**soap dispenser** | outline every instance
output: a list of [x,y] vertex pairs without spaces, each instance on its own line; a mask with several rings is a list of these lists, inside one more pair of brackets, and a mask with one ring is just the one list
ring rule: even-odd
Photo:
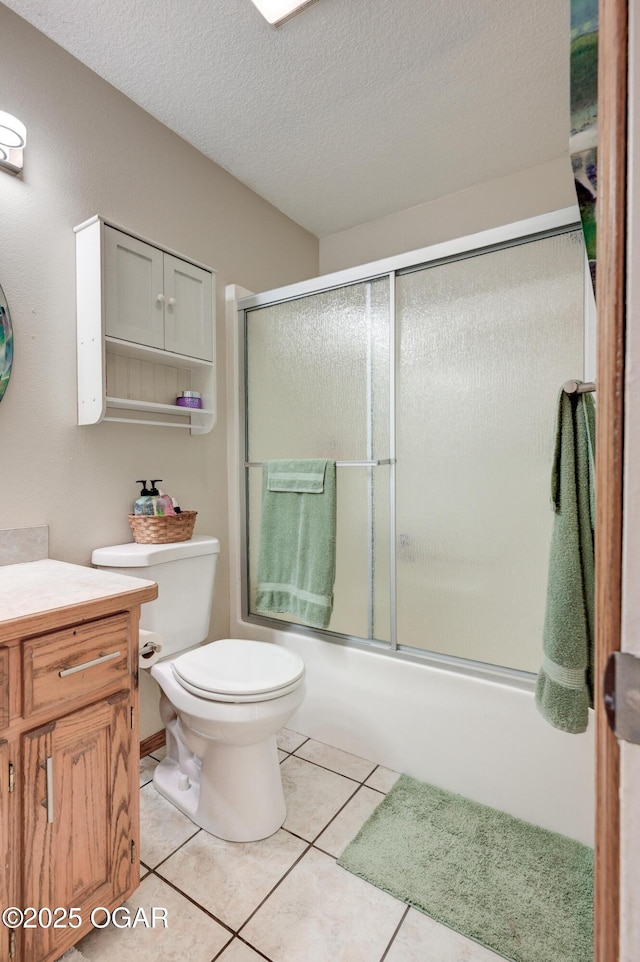
[[143,486],[140,495],[133,504],[133,515],[148,515],[153,513],[153,511],[150,497],[151,491],[146,486],[148,481],[144,480],[135,481]]
[[164,510],[157,510],[162,505],[159,505],[159,499],[160,493],[156,485],[162,481],[162,479],[151,479],[151,487],[149,492],[150,496],[149,501],[150,509],[148,513],[152,515],[164,514]]

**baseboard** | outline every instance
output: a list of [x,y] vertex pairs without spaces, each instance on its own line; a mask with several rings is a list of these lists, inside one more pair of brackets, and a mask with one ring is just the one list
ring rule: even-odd
[[165,738],[165,730],[162,729],[140,742],[140,757],[142,758],[164,747],[166,739]]

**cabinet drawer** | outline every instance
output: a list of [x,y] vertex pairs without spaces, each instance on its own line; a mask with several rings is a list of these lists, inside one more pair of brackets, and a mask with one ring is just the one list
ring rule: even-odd
[[66,629],[33,639],[23,644],[24,715],[27,716],[58,704],[64,706],[68,701],[103,693],[113,687],[130,687],[129,616],[124,614]]

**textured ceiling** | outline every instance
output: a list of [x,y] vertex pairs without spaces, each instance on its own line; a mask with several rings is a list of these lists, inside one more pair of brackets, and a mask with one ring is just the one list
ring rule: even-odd
[[320,0],[277,31],[267,26],[249,0],[4,0],[9,6],[154,116],[318,237],[559,157],[568,150],[569,0],[335,0]]

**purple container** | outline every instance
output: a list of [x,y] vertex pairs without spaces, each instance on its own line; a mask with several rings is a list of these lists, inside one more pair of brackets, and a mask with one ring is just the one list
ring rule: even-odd
[[202,409],[202,400],[199,392],[185,391],[178,396],[176,400],[176,405],[178,406],[196,409]]

